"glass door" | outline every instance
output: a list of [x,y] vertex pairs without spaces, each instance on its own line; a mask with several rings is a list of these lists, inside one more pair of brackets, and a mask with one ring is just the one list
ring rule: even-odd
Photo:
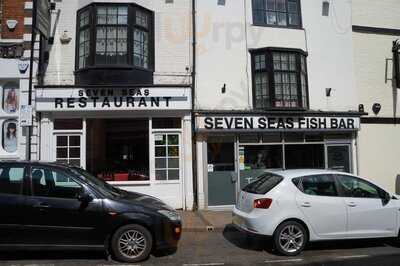
[[327,147],[327,168],[329,169],[338,171],[351,173],[352,172],[351,149],[351,145],[349,144],[328,144]]

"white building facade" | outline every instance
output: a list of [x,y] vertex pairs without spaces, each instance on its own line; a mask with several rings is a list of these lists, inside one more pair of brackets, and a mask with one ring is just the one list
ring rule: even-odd
[[190,1],[181,0],[169,2],[155,0],[105,1],[69,0],[58,1],[54,18],[54,43],[50,51],[50,59],[44,80],[44,85],[36,87],[36,109],[40,122],[40,160],[57,161],[83,167],[98,177],[126,190],[140,192],[158,197],[177,209],[193,209],[192,140],[191,110],[192,106],[191,86],[192,56],[190,15],[192,9]]
[[316,168],[328,168],[357,174],[359,170],[358,157],[358,134],[360,126],[359,98],[354,77],[352,18],[352,1],[341,0],[335,1],[276,0],[216,1],[207,0],[197,2],[198,49],[197,54],[197,79],[195,95],[197,179],[197,191],[199,207],[205,209],[230,208],[235,202],[239,190],[267,169]]
[[360,146],[359,153],[360,174],[364,175],[386,187],[392,193],[396,191],[396,176],[400,174],[400,143],[399,139],[400,131],[400,116],[399,112],[400,96],[400,75],[396,73],[400,66],[398,60],[396,65],[396,56],[398,59],[400,46],[397,42],[400,38],[400,2],[395,0],[387,0],[378,2],[372,1],[353,0],[353,37],[356,87],[360,95],[360,101],[368,115],[362,118],[359,139]]

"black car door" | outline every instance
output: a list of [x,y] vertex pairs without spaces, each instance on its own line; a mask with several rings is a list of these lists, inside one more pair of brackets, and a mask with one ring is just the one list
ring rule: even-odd
[[[106,218],[103,211],[102,200],[97,198],[86,186],[75,177],[61,168],[37,165],[30,167],[31,190],[26,202],[27,218],[24,225],[26,236],[26,242],[31,244],[42,245],[52,244],[57,245],[102,245],[105,237],[104,226]],[[82,195],[90,195],[90,200],[82,199]]]
[[23,235],[22,228],[23,212],[20,210],[25,198],[23,194],[24,180],[26,180],[26,169],[23,164],[11,163],[2,163],[0,166],[0,244],[5,245],[20,243]]

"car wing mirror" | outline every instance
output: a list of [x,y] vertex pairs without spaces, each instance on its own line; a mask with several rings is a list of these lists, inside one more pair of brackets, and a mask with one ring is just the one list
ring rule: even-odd
[[382,201],[384,205],[388,204],[389,202],[392,198],[392,196],[388,193],[384,193],[383,198],[382,196]]
[[88,203],[92,201],[93,199],[93,197],[85,190],[82,191],[78,194],[77,199],[83,203]]

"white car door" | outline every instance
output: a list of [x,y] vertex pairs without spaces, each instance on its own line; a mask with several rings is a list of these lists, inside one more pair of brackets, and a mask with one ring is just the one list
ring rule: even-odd
[[345,197],[346,206],[348,211],[348,237],[353,238],[387,237],[397,236],[398,232],[398,218],[399,208],[396,200],[391,199],[387,202],[383,199],[383,195],[387,193],[375,185],[362,179],[356,177],[345,175],[338,175],[337,178],[341,192]]
[[324,174],[322,175],[315,175],[303,177],[301,182],[300,189],[296,195],[297,206],[302,212],[315,233],[322,239],[340,239],[345,237],[346,233],[347,213],[345,204],[343,198],[339,197],[334,177],[334,175]]

